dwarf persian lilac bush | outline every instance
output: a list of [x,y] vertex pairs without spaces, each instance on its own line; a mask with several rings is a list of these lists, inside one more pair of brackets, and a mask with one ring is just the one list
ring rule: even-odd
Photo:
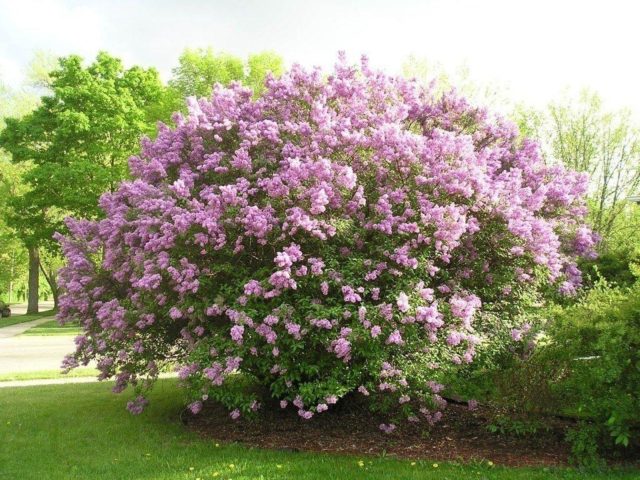
[[[305,420],[326,411],[348,392],[377,397],[374,405],[395,408],[412,421],[437,421],[445,402],[441,395],[443,373],[472,362],[475,356],[524,329],[521,314],[525,305],[549,287],[571,295],[581,282],[576,256],[591,256],[595,237],[583,223],[585,177],[542,162],[536,144],[520,139],[514,126],[450,93],[439,97],[416,83],[371,70],[365,60],[359,69],[340,62],[330,77],[297,66],[279,79],[268,78],[264,95],[257,99],[243,86],[216,87],[211,99],[189,100],[189,115],[175,117],[175,129],[161,125],[156,140],[143,140],[141,156],[130,159],[132,179],[101,198],[104,220],[68,220],[69,236],[59,237],[69,264],[61,271],[61,320],[79,319],[85,330],[67,367],[96,360],[103,379],[115,376],[117,392],[132,384],[144,390],[168,361],[179,364],[179,376],[189,388],[195,413],[209,397],[227,404],[234,419],[259,409],[261,400],[253,392],[228,389],[230,375],[240,371],[266,387],[282,408],[295,408]],[[128,406],[138,413],[147,402],[141,395]]]

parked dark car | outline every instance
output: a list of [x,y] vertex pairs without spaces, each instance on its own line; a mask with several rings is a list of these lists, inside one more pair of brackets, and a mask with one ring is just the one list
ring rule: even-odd
[[8,317],[11,316],[11,311],[8,304],[4,303],[5,302],[0,301],[0,318],[4,317]]

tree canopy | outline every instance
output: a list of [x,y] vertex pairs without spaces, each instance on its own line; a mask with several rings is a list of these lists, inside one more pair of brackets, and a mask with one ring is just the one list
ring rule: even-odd
[[620,229],[626,229],[628,225],[624,213],[629,205],[627,198],[640,193],[640,132],[628,110],[608,110],[599,95],[589,90],[584,90],[574,97],[568,96],[551,103],[546,110],[540,111],[521,107],[515,113],[521,132],[539,139],[544,146],[548,161],[560,162],[568,168],[588,174],[590,181],[589,196],[590,220],[595,230],[601,234],[604,240],[603,247],[618,234]]
[[0,136],[2,147],[11,154],[13,163],[28,163],[32,166],[23,175],[29,190],[14,198],[17,214],[13,219],[25,241],[39,244],[50,239],[55,230],[62,228],[62,218],[68,214],[80,214],[92,217],[98,214],[98,198],[103,192],[113,190],[126,175],[128,157],[137,149],[141,135],[150,133],[156,121],[154,107],[166,93],[156,70],[137,67],[125,69],[119,60],[102,51],[93,63],[85,67],[80,57],[75,55],[60,59],[58,68],[51,73],[50,93],[42,97],[40,105],[32,112],[20,118],[9,118]]
[[182,108],[184,104],[183,99],[188,96],[207,97],[211,95],[214,84],[218,83],[227,85],[234,81],[238,81],[252,88],[257,94],[262,91],[265,76],[270,72],[277,76],[283,72],[283,59],[273,52],[264,52],[250,55],[245,63],[241,58],[223,52],[218,54],[211,48],[206,49],[186,49],[179,58],[178,65],[173,71],[173,77],[169,84],[175,90],[178,103],[175,108]]

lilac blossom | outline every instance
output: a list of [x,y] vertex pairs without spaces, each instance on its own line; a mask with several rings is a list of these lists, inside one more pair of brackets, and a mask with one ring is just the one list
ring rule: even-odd
[[385,342],[386,344],[391,345],[391,344],[396,345],[401,345],[405,342],[403,341],[400,331],[396,329],[389,335]]
[[397,298],[397,305],[399,310],[404,313],[408,311],[409,309],[409,299],[407,295],[403,292],[400,292]]
[[392,423],[390,424],[381,424],[379,425],[379,429],[385,433],[388,434],[392,433],[396,428],[396,425]]
[[135,415],[139,415],[144,409],[148,402],[143,396],[138,396],[133,400],[128,402],[126,407],[128,411]]
[[240,345],[243,343],[244,326],[240,325],[236,325],[231,328],[230,334],[233,341]]

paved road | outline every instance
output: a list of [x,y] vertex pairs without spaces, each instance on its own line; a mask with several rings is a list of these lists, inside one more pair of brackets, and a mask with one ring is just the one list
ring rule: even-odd
[[[12,304],[10,307],[13,315],[21,315],[26,314],[27,305],[25,302],[20,304]],[[39,311],[44,311],[53,309],[53,305],[54,305],[53,301],[40,301],[39,304]]]
[[[46,317],[34,321],[7,327],[0,328],[0,374],[31,372],[47,370],[58,370],[65,355],[73,352],[75,348],[74,336],[22,336],[21,333],[35,325],[51,320],[54,317]],[[65,383],[82,383],[96,381],[96,377],[78,377],[72,378],[50,379],[0,382],[0,388],[19,386],[32,386]],[[160,374],[161,378],[176,377],[175,372]],[[92,363],[88,366],[96,366]]]
[[74,336],[14,336],[7,338],[0,338],[0,374],[59,369],[65,355],[74,351]]
[[[74,351],[74,336],[19,336],[24,332],[32,327],[54,319],[52,316],[37,319],[33,321],[0,328],[0,374],[38,371],[47,370],[58,370],[65,355]],[[13,312],[22,308],[26,310],[26,305],[11,306]],[[41,304],[41,310],[50,309],[53,305]]]
[[[45,379],[22,380],[10,381],[0,381],[0,388],[22,387],[26,387],[46,385],[72,384],[83,383],[93,383],[98,382],[97,377],[94,376],[90,377],[73,377],[67,378]],[[177,378],[177,372],[159,373],[159,379],[170,378]],[[113,380],[107,380],[110,382]]]
[[99,381],[95,375],[90,377],[72,377],[66,378],[44,379],[20,380],[0,381],[0,389],[4,388],[23,387],[27,387],[47,385],[78,384],[76,383],[95,383]]
[[56,320],[54,316],[47,316],[49,317],[44,317],[28,322],[21,323],[0,328],[0,339],[14,337],[23,333],[29,329],[33,327],[52,320]]

